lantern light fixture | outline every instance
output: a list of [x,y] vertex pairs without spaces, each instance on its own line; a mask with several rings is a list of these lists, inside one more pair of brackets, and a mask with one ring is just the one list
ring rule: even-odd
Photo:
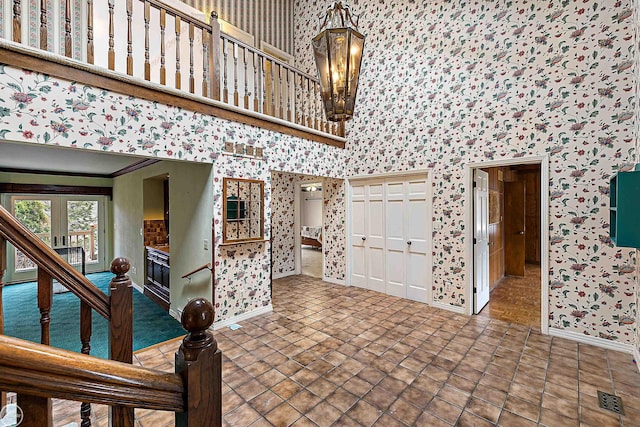
[[320,25],[321,33],[312,39],[312,43],[321,89],[321,97],[325,110],[327,120],[342,122],[351,119],[353,115],[365,37],[358,30],[358,17],[352,13],[349,7],[339,1],[333,3],[327,10],[324,20]]

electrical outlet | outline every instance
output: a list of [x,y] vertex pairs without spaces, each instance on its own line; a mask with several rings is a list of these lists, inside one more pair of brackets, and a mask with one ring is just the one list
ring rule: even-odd
[[135,266],[131,266],[131,272],[132,274],[136,274],[137,270]]
[[209,250],[209,241],[208,239],[204,239],[204,250]]

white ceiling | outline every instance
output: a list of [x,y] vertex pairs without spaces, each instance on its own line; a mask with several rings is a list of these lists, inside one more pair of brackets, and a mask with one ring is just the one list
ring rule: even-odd
[[0,142],[0,169],[6,168],[50,172],[63,172],[87,174],[109,175],[132,164],[139,162],[141,158],[127,155],[97,152],[87,150],[48,146],[35,144]]

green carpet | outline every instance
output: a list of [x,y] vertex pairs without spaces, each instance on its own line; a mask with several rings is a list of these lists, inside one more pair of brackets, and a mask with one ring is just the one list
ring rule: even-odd
[[[5,335],[40,343],[40,315],[37,305],[37,284],[32,282],[22,284],[5,286],[3,292],[3,301],[5,325]],[[134,289],[133,294],[134,319],[133,332],[133,347],[134,351],[186,334],[178,322],[148,298]],[[79,323],[80,301],[72,292],[66,292],[59,294],[54,294],[51,315],[51,328],[50,341],[52,346],[77,352],[81,350]],[[108,322],[93,310],[92,320],[91,355],[108,359]],[[88,274],[87,278],[108,295],[108,287],[113,274],[109,272]]]

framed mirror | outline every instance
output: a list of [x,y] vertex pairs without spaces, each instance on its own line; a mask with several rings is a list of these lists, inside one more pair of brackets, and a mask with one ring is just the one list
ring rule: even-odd
[[259,180],[232,178],[223,178],[223,243],[233,243],[251,241],[264,240],[264,182]]

